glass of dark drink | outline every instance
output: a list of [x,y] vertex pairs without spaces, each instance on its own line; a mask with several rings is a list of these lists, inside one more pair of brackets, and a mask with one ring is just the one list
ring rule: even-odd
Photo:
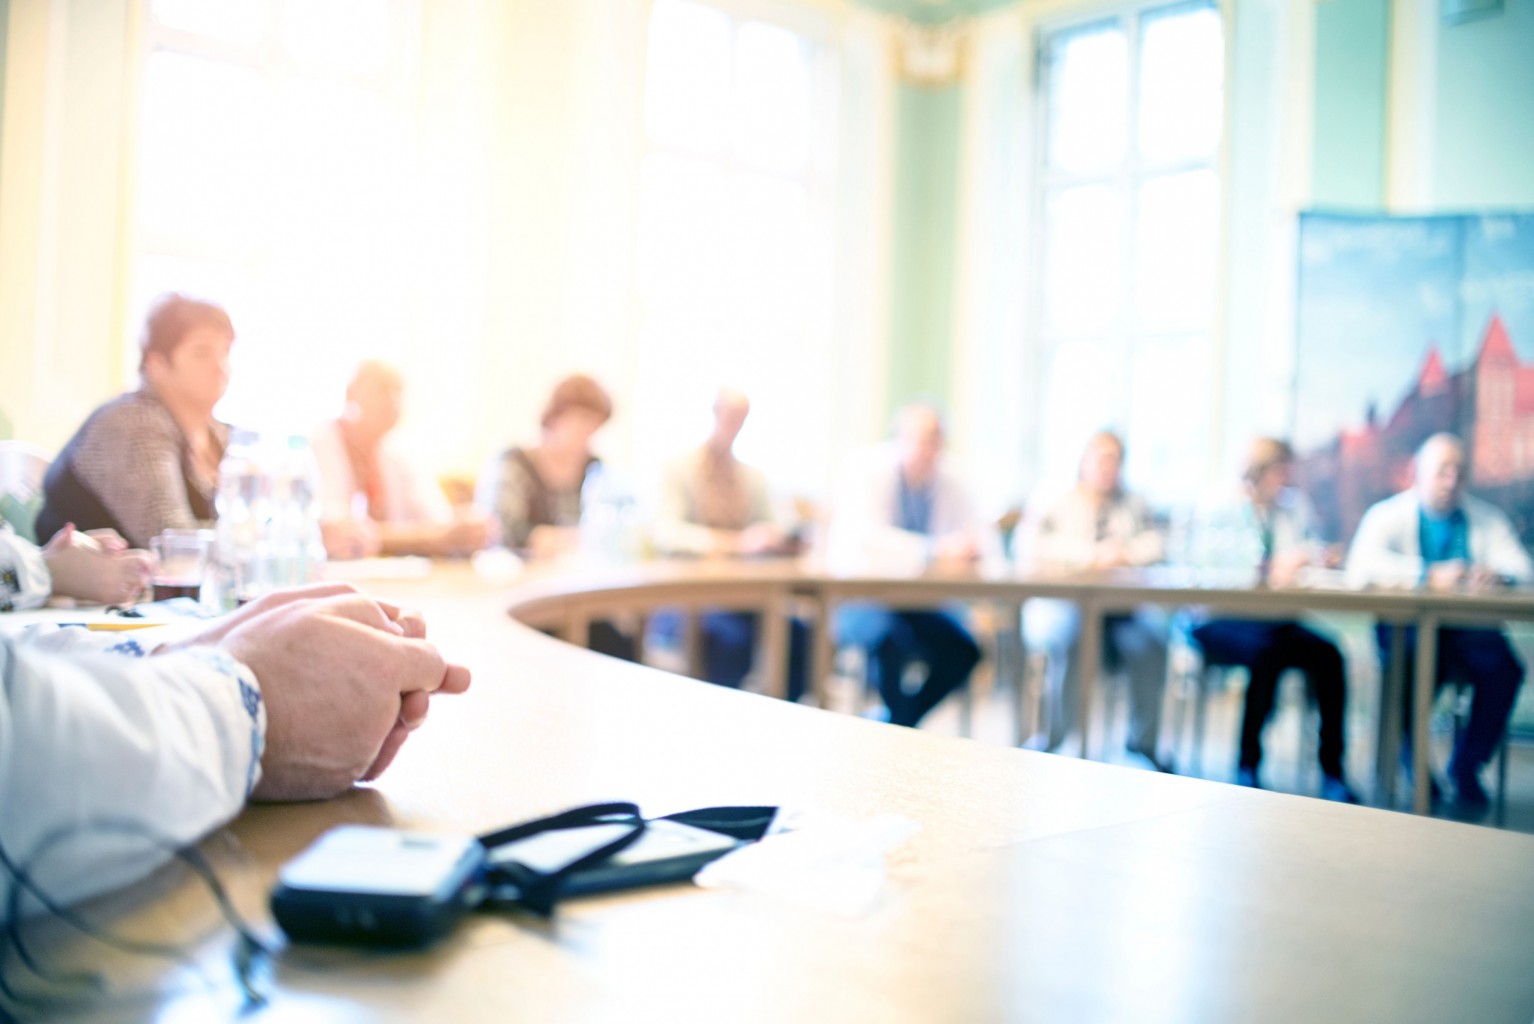
[[163,601],[184,596],[200,602],[210,566],[214,536],[212,531],[193,529],[166,529],[158,536],[151,539],[151,549],[156,558],[156,567],[153,578],[153,601]]

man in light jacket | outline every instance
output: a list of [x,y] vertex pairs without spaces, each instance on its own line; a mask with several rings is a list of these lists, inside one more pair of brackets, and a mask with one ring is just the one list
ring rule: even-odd
[[[1442,432],[1427,439],[1416,454],[1414,487],[1370,507],[1360,524],[1348,555],[1347,572],[1354,585],[1423,586],[1433,590],[1486,590],[1510,584],[1527,585],[1534,581],[1534,567],[1506,515],[1492,505],[1465,494],[1466,450],[1459,438]],[[1453,751],[1448,770],[1457,801],[1469,810],[1484,809],[1489,802],[1478,775],[1502,740],[1525,670],[1501,629],[1444,629],[1439,634],[1437,676],[1439,686],[1450,679],[1467,683],[1474,691],[1470,720]],[[1382,654],[1389,648],[1392,627],[1376,627]],[[1408,630],[1406,678],[1411,678],[1414,638]],[[1407,729],[1412,702],[1407,701]]]
[[[827,559],[833,573],[910,576],[934,566],[971,569],[995,546],[977,524],[966,488],[941,460],[944,436],[941,414],[930,405],[912,404],[897,414],[897,442],[852,474],[835,505],[829,533]],[[840,612],[836,625],[839,642],[866,648],[892,724],[914,726],[947,695],[965,684],[981,657],[980,649],[958,617],[943,609],[894,609],[868,602],[851,602]],[[906,670],[918,661],[926,665],[926,676],[914,693],[905,689]]]

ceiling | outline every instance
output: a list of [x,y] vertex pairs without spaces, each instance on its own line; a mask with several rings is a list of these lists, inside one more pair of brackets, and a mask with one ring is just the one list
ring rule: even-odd
[[938,23],[981,13],[1013,4],[1019,0],[855,0],[860,6],[923,23]]

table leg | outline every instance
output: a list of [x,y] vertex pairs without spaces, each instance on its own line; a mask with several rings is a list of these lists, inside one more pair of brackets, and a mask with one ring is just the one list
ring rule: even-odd
[[789,661],[788,656],[788,613],[786,596],[783,592],[774,590],[764,605],[762,626],[758,634],[758,664],[762,666],[762,676],[767,694],[781,699],[787,697]]
[[590,641],[590,613],[584,609],[578,607],[571,610],[568,615],[565,628],[566,632],[564,639],[573,644],[580,647],[589,647]]
[[1103,624],[1101,611],[1095,601],[1088,599],[1080,602],[1080,626],[1077,646],[1078,670],[1077,674],[1079,723],[1081,756],[1086,759],[1091,756],[1091,728],[1095,690],[1100,672]]
[[1013,692],[1015,705],[1015,746],[1021,746],[1029,737],[1026,715],[1027,653],[1021,627],[1021,614],[1022,606],[1020,602],[999,602],[997,613],[1008,626],[1001,634],[1005,639],[1006,653],[1004,658],[998,645],[998,682],[1011,687]]
[[1404,687],[1405,628],[1402,624],[1394,624],[1391,630],[1391,639],[1381,682],[1380,697],[1380,730],[1377,742],[1376,803],[1380,807],[1393,808],[1395,799],[1395,783],[1399,761],[1401,728],[1401,711]]
[[1436,653],[1439,623],[1438,616],[1428,613],[1422,616],[1418,625],[1413,693],[1412,754],[1414,786],[1413,811],[1418,814],[1427,814],[1431,811],[1429,754],[1430,716],[1436,685]]
[[704,676],[702,649],[702,632],[700,627],[699,612],[696,607],[688,606],[683,613],[682,636],[682,649],[689,678],[701,680]]
[[823,596],[815,600],[816,618],[812,626],[811,684],[816,705],[821,708],[830,707],[829,690],[834,658],[834,640],[832,627],[836,602],[833,598]]

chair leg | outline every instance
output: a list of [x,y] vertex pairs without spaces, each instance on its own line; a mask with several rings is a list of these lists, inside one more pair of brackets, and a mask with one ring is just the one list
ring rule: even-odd
[[1213,692],[1213,673],[1220,671],[1215,666],[1205,665],[1197,675],[1197,691],[1194,697],[1193,749],[1189,763],[1191,775],[1202,777],[1202,758],[1205,742],[1208,702]]
[[1507,782],[1509,753],[1509,737],[1504,733],[1498,756],[1498,775],[1495,820],[1498,827],[1505,827],[1506,815]]

